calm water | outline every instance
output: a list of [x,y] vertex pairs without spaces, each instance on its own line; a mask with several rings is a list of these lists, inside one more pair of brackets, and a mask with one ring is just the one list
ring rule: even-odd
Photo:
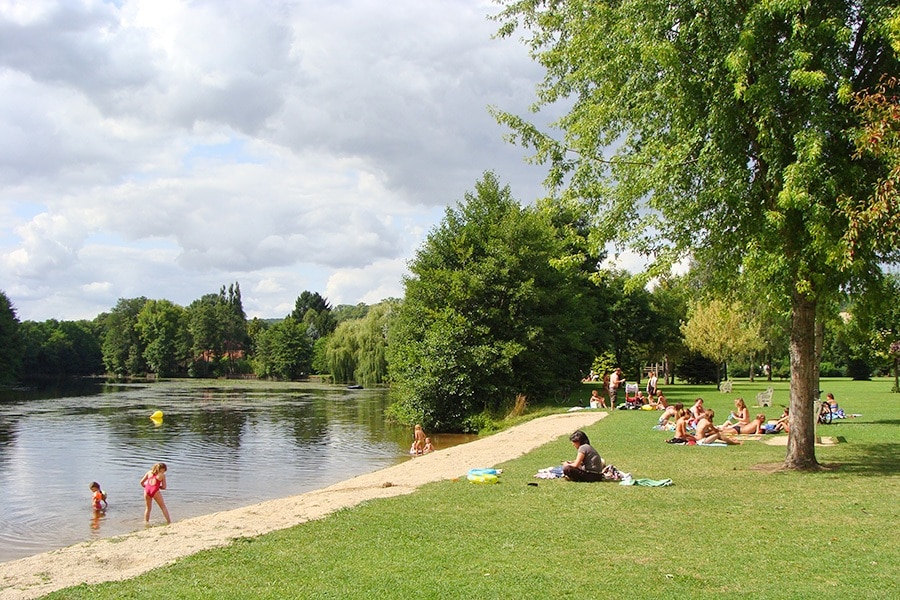
[[[139,479],[154,462],[168,463],[166,502],[174,521],[318,489],[348,478],[407,460],[412,431],[384,423],[383,413],[388,401],[386,390],[348,390],[339,386],[251,382],[179,381],[144,384],[104,385],[69,396],[0,393],[0,563],[98,537],[110,537],[143,528],[143,499]],[[97,480],[108,494],[109,510],[97,519],[90,507],[89,482]],[[472,437],[432,436],[438,449],[466,441]],[[155,425],[148,416],[158,409],[164,412],[163,424]],[[155,503],[150,523],[165,522]]]

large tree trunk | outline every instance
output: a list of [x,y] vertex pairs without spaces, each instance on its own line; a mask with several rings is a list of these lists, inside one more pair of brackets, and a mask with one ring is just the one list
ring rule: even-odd
[[898,367],[900,367],[900,360],[895,355],[894,360],[894,378],[895,380],[893,389],[890,391],[895,392],[900,392],[900,375],[898,375]]
[[816,319],[815,326],[814,364],[814,394],[817,399],[821,393],[820,380],[820,365],[824,347],[824,337],[825,333],[824,320],[821,316]]
[[791,379],[790,386],[790,430],[784,467],[788,469],[803,470],[814,470],[820,467],[815,457],[815,426],[813,412],[813,400],[815,393],[815,348],[816,302],[795,290],[792,299],[792,308],[790,342]]

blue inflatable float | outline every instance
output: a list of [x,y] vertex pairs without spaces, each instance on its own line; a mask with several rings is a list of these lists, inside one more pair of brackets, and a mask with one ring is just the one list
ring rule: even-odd
[[500,471],[496,469],[470,469],[467,475],[468,482],[476,483],[498,483]]

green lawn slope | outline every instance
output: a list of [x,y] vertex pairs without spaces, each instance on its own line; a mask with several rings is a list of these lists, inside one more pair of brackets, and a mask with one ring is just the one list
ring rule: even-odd
[[[775,468],[784,458],[786,448],[752,441],[733,447],[686,447],[663,443],[671,434],[652,430],[657,412],[618,411],[587,430],[593,444],[609,462],[637,477],[674,480],[671,488],[627,487],[615,483],[583,484],[533,478],[537,470],[573,457],[574,450],[565,437],[502,466],[501,484],[476,486],[462,479],[431,484],[408,496],[372,501],[293,528],[200,553],[129,581],[67,588],[46,597],[71,599],[176,598],[182,599],[383,598],[683,598],[751,596],[755,598],[900,598],[898,506],[900,495],[900,395],[889,393],[892,381],[825,380],[823,385],[847,412],[863,416],[820,427],[818,434],[839,439],[836,445],[817,448],[817,459],[829,468],[817,473],[779,472]],[[756,394],[770,384],[737,380],[732,394],[722,395],[710,386],[670,386],[663,389],[672,402],[702,396],[723,420],[738,395],[753,405]],[[787,382],[774,382],[774,405],[766,411],[776,418],[788,400]]]

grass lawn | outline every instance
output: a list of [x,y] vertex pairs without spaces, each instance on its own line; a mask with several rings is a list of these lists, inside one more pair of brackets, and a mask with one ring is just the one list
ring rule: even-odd
[[[819,462],[831,468],[815,473],[773,472],[772,465],[782,462],[786,448],[752,441],[733,447],[676,446],[662,442],[672,434],[651,430],[659,413],[647,411],[618,411],[585,431],[606,460],[637,477],[675,480],[671,488],[627,487],[610,482],[587,484],[533,478],[537,470],[574,457],[574,449],[565,437],[506,464],[498,486],[446,481],[428,485],[411,495],[369,502],[317,521],[201,553],[129,581],[71,588],[51,594],[47,598],[181,598],[185,599],[260,598],[692,598],[752,593],[755,598],[900,598],[900,532],[896,529],[900,519],[900,395],[890,393],[892,379],[867,382],[824,380],[822,387],[848,412],[863,415],[819,427],[819,434],[840,438],[838,445],[816,448]],[[768,383],[736,380],[733,394],[722,395],[711,386],[670,386],[663,388],[672,403],[702,397],[722,421],[739,395],[751,406]],[[764,412],[775,419],[788,399],[787,382],[774,382],[774,404]],[[584,405],[591,386],[585,385]]]

